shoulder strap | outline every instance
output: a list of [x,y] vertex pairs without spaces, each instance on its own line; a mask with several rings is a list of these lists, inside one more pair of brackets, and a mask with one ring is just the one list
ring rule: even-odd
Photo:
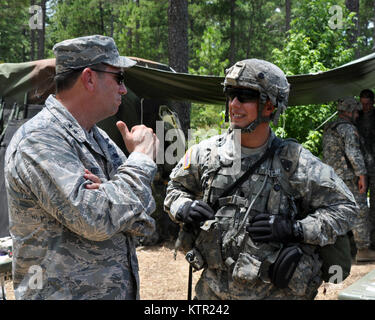
[[214,211],[216,211],[218,207],[219,203],[219,199],[225,197],[232,194],[238,187],[248,179],[250,175],[252,175],[259,166],[268,158],[273,157],[273,156],[282,143],[282,139],[275,137],[270,146],[258,161],[255,162],[243,175],[226,189],[223,192],[216,200],[213,204],[212,207]]

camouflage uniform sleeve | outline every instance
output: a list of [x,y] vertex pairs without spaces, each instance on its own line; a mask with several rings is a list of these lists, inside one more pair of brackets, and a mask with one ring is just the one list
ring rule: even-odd
[[290,183],[294,190],[296,190],[302,200],[302,211],[308,213],[306,217],[300,220],[304,235],[304,242],[315,245],[323,246],[334,243],[337,236],[346,234],[354,226],[358,212],[358,208],[353,195],[343,181],[337,176],[332,168],[322,162],[303,147],[299,157],[298,165],[296,169],[290,177]]
[[148,215],[156,208],[150,185],[156,171],[156,164],[145,155],[135,152],[119,167],[113,179],[100,184],[99,189],[93,190],[86,189],[84,185],[91,183],[83,177],[85,167],[78,156],[76,151],[64,140],[48,134],[34,132],[20,142],[13,160],[14,165],[8,174],[10,183],[17,183],[19,189],[24,190],[26,194],[31,194],[40,207],[70,230],[87,239],[95,241],[103,241],[108,239],[118,232],[124,232],[136,235],[148,235],[153,232],[156,222]]
[[168,213],[172,220],[176,221],[175,217],[180,207],[188,201],[191,201],[202,198],[202,192],[200,172],[199,162],[200,160],[200,151],[198,146],[196,144],[190,148],[180,160],[176,166],[172,171],[170,175],[170,180],[168,184],[166,196],[164,203],[164,209]]
[[364,175],[368,174],[365,165],[364,156],[361,151],[360,138],[358,131],[354,126],[347,124],[342,124],[337,127],[337,131],[342,137],[344,142],[345,148],[345,152],[346,156],[349,160],[354,170],[356,176]]

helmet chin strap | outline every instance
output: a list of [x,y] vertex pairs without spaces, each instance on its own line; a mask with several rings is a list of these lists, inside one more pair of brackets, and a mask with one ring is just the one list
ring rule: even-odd
[[267,95],[266,95],[262,93],[260,96],[258,108],[258,112],[257,119],[251,122],[245,127],[240,127],[236,125],[232,125],[231,123],[230,127],[233,129],[239,129],[241,130],[241,134],[252,133],[257,128],[259,124],[264,123],[270,122],[272,120],[273,114],[270,115],[272,116],[266,117],[262,116],[263,110],[267,100]]

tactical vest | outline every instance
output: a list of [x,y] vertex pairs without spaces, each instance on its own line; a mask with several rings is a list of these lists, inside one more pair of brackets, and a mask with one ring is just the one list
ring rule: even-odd
[[[233,274],[233,278],[247,285],[255,282],[259,278],[265,281],[269,281],[268,270],[270,265],[274,263],[283,246],[281,243],[260,243],[254,244],[245,229],[251,217],[259,213],[265,213],[294,217],[298,214],[294,199],[299,196],[290,188],[288,180],[291,173],[295,171],[302,147],[298,144],[289,140],[280,141],[281,144],[272,158],[265,160],[250,178],[239,187],[233,195],[219,199],[219,208],[215,215],[215,220],[206,221],[196,240],[193,255],[198,256],[194,261],[200,263],[211,269],[230,270]],[[204,192],[203,200],[210,204],[214,203],[228,185],[232,184],[238,177],[232,176],[231,163],[224,163],[214,148],[211,154],[210,166],[202,176],[202,188]],[[306,275],[306,284],[300,293],[306,289],[308,282],[318,274],[322,263],[319,261],[315,246],[304,244],[300,246],[306,254],[303,262],[310,265],[310,275]],[[248,169],[245,157],[241,162],[241,172],[238,176]],[[219,139],[218,144],[222,143]]]

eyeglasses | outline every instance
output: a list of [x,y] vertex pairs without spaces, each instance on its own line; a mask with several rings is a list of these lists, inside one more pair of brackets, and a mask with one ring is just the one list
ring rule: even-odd
[[97,72],[108,73],[116,75],[116,79],[115,79],[118,84],[120,85],[124,84],[125,77],[123,72],[113,72],[107,71],[91,68],[90,69],[95,71]]
[[241,103],[249,102],[258,100],[260,96],[260,94],[258,91],[250,89],[236,88],[226,87],[224,92],[226,96],[227,97],[231,100],[233,100],[236,96],[238,100]]

